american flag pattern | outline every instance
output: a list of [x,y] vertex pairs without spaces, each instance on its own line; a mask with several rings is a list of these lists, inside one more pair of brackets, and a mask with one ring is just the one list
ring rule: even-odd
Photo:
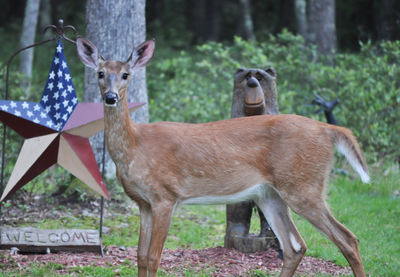
[[72,113],[78,104],[78,100],[72,80],[64,54],[62,42],[58,41],[54,56],[43,93],[39,103],[35,103],[24,101],[18,101],[0,100],[0,110],[12,114],[16,116],[57,131],[61,131],[67,122]]

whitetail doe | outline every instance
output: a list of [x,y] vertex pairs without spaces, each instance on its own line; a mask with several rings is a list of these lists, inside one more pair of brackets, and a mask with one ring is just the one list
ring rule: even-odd
[[174,208],[180,204],[221,204],[234,203],[246,200],[254,200],[261,209],[279,240],[284,257],[281,276],[293,276],[306,250],[306,245],[291,219],[289,208],[306,219],[336,244],[348,261],[355,276],[365,276],[356,236],[333,217],[324,199],[324,191],[332,166],[334,144],[343,154],[365,182],[369,181],[366,165],[356,139],[348,129],[330,125],[297,115],[267,115],[239,118],[202,124],[190,124],[166,122],[147,124],[134,124],[129,117],[126,93],[132,71],[136,68],[145,66],[153,56],[155,45],[154,41],[146,41],[137,47],[126,62],[104,60],[94,45],[86,39],[81,38],[76,41],[79,58],[87,66],[96,70],[101,94],[104,101],[105,134],[108,150],[117,168],[117,176],[129,196],[138,204],[140,211],[140,233],[138,249],[138,264],[139,276],[156,276],[164,243],[169,229]]

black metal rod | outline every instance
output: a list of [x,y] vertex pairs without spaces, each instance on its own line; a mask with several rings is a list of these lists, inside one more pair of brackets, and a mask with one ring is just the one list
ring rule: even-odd
[[104,198],[105,197],[101,196],[100,214],[100,225],[99,229],[100,228],[99,232],[100,242],[100,252],[102,257],[104,257],[104,254],[102,244],[102,236],[103,222],[103,218],[104,202]]
[[[3,193],[3,189],[4,171],[4,167],[5,151],[6,137],[7,133],[6,130],[6,126],[3,122],[3,130],[2,147],[2,154],[1,169],[1,173],[0,188],[0,192]],[[0,203],[0,224],[2,223],[2,219],[3,219],[1,215],[2,215],[2,200]]]
[[[105,197],[101,196],[100,211],[100,222],[99,231],[101,250],[101,256],[104,257],[103,249],[102,244],[103,226],[103,222],[104,204],[104,198]],[[103,140],[102,165],[102,175],[103,181],[104,183],[105,169],[105,156],[106,152],[105,137],[105,133],[103,130]]]

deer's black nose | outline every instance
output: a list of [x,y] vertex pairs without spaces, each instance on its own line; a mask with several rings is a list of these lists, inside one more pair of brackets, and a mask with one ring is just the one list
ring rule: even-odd
[[108,92],[104,94],[104,99],[103,99],[106,104],[106,105],[110,105],[112,106],[116,105],[116,104],[118,100],[118,95],[116,93],[112,92]]
[[250,77],[247,81],[247,86],[251,88],[254,88],[258,86],[259,84],[259,83],[256,78],[252,77]]

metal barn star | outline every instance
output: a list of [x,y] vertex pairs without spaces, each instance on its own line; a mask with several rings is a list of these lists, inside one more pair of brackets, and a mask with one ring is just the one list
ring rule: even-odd
[[[16,101],[0,100],[0,121],[13,129],[25,139],[16,163],[0,201],[4,200],[17,190],[26,184],[49,167],[57,163],[101,195],[109,199],[109,196],[98,168],[93,151],[88,138],[104,129],[104,112],[102,103],[79,103],[75,91],[63,51],[63,44],[58,41],[54,57],[43,94],[39,103],[35,103],[23,101]],[[140,107],[144,103],[130,103],[128,108],[132,111]]]

